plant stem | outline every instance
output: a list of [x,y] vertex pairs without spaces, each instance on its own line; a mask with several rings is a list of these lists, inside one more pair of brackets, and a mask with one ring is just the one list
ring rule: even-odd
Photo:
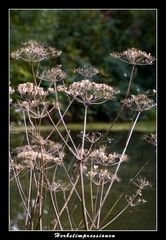
[[131,128],[128,138],[126,142],[126,144],[122,153],[118,164],[114,174],[111,181],[106,193],[104,197],[100,207],[99,208],[98,212],[97,212],[95,217],[93,221],[91,226],[90,229],[92,229],[93,223],[94,222],[95,222],[96,219],[98,215],[106,200],[110,191],[115,180],[117,175],[117,173],[121,164],[126,151],[132,135],[134,129],[138,119],[140,115],[140,112],[138,112],[134,122]]
[[[121,106],[121,107],[114,120],[110,127],[108,128],[102,139],[102,140],[106,138],[109,133],[109,132],[115,124],[119,118],[124,109],[125,104],[123,103]],[[132,68],[129,81],[128,87],[126,92],[125,99],[128,97],[130,90],[132,82],[134,77],[135,65],[132,65]]]
[[[59,106],[59,102],[58,98],[57,91],[55,91],[56,100],[58,112],[61,120],[63,124],[69,138],[73,146],[76,153],[77,154],[78,154],[77,149],[73,140],[67,127],[63,117],[61,113],[60,107]],[[56,88],[56,83],[55,85],[55,90]]]
[[[99,229],[101,230],[105,228],[105,227],[109,225],[121,215],[129,206],[134,207],[130,205],[132,204],[128,203],[116,216],[105,225]],[[139,195],[139,191],[137,191],[133,198],[133,200]]]
[[101,230],[108,226],[109,225],[121,215],[130,205],[131,204],[127,204],[114,218],[105,225],[99,229]]
[[126,185],[123,191],[119,196],[113,205],[110,209],[108,213],[103,220],[104,221],[100,224],[102,225],[111,213],[116,205],[117,205],[120,200],[125,193],[127,189],[129,186],[133,181],[141,172],[150,161],[150,160],[146,162],[139,170],[134,176],[131,180],[130,178],[130,180],[127,184],[127,187]]
[[[93,217],[94,212],[93,199],[93,188],[92,175],[90,178],[90,191],[91,203],[91,207],[92,215]],[[91,164],[91,170],[89,171],[92,171],[92,161]],[[92,219],[93,219],[94,218],[92,218]]]
[[[71,189],[69,194],[66,200],[64,205],[59,213],[59,219],[65,209],[74,191],[76,186],[79,179],[79,176],[78,176],[74,184],[73,185],[72,189]],[[57,225],[57,224],[56,222],[53,229],[55,230]]]
[[88,229],[88,223],[86,211],[85,195],[84,189],[85,191],[84,186],[83,171],[83,160],[84,150],[85,136],[86,132],[87,116],[87,112],[88,108],[86,104],[85,106],[84,121],[83,135],[82,140],[81,154],[80,161],[80,175],[81,185],[81,189],[82,205],[83,214],[84,220],[84,224],[87,231]]
[[36,75],[35,76],[34,64],[35,63],[31,62],[31,68],[34,81],[36,86],[37,86]]
[[[101,206],[103,195],[104,186],[104,182],[102,179],[101,192],[100,199],[99,208]],[[97,228],[98,230],[99,228],[100,222],[101,210],[100,210],[98,215]]]

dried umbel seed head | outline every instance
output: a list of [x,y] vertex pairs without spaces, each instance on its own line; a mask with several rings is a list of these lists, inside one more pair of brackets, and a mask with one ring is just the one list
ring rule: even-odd
[[99,70],[94,67],[88,66],[83,66],[83,68],[78,68],[73,71],[76,72],[82,75],[83,77],[88,78],[92,77],[100,72],[99,71]]
[[53,104],[47,101],[33,100],[28,100],[30,101],[25,101],[19,102],[16,104],[15,104],[17,108],[18,109],[22,111],[27,111],[31,118],[36,118],[36,119],[40,118],[44,118],[45,117],[56,108],[55,103]]
[[[59,157],[61,153],[61,158],[62,156],[61,152],[63,149],[63,145],[57,142],[56,142],[49,140],[45,139],[35,131],[32,131],[31,134],[31,142],[35,147],[34,143],[35,144],[39,146],[43,146],[45,150],[45,152],[48,152],[52,154],[54,153],[58,153]],[[64,158],[64,153],[63,156]]]
[[105,84],[101,84],[89,81],[90,80],[86,79],[79,82],[75,82],[68,86],[69,87],[62,86],[58,86],[57,89],[59,92],[63,92],[74,98],[79,102],[80,102],[84,104],[100,104],[109,100],[111,100],[115,98],[115,95],[119,93],[120,91],[117,89],[111,86],[109,86]]
[[28,62],[39,62],[50,58],[51,57],[56,57],[60,55],[61,53],[62,52],[56,49],[51,47],[49,47],[47,48],[35,41],[31,40],[30,41],[23,43],[23,47],[18,50],[15,51],[11,53],[11,57],[15,59],[21,59]]
[[[95,164],[96,164],[107,167],[108,166],[112,166],[118,164],[118,163],[120,160],[122,155],[115,152],[114,153],[110,153],[108,154],[106,150],[106,147],[104,146],[102,146],[98,149],[96,149],[91,152],[88,157],[89,160],[91,161]],[[126,161],[128,160],[128,156],[125,154],[123,157],[122,161]]]
[[[89,142],[94,144],[95,143],[101,139],[103,135],[102,133],[98,132],[89,132],[91,133],[86,133],[85,136],[85,141]],[[78,136],[82,138],[83,137],[83,133],[82,130]]]
[[148,182],[144,176],[144,178],[140,177],[138,178],[134,181],[132,183],[136,186],[141,190],[142,190],[147,187],[151,187],[151,185],[149,181]]
[[156,104],[152,99],[151,99],[146,96],[147,95],[141,94],[137,94],[139,95],[132,95],[131,98],[128,98],[121,101],[122,103],[132,110],[135,110],[141,112],[148,110],[157,105]]
[[151,133],[150,135],[147,134],[142,137],[142,139],[144,139],[149,143],[155,146],[157,145],[157,136],[155,132],[155,134]]
[[56,180],[58,181],[53,181],[50,185],[49,183],[49,187],[48,184],[45,184],[43,185],[51,191],[55,192],[66,191],[70,189],[71,187],[71,185],[66,183],[61,180]]
[[115,58],[130,64],[135,65],[150,65],[154,62],[155,58],[151,56],[151,54],[137,49],[135,48],[131,48],[121,52],[114,52],[109,55],[114,58]]
[[131,196],[127,196],[127,194],[125,197],[129,205],[132,207],[138,206],[138,205],[146,203],[147,201],[136,194],[132,194]]
[[40,160],[46,163],[48,163],[52,161],[53,162],[57,164],[57,165],[61,165],[62,163],[62,155],[60,158],[59,156],[55,157],[51,154],[49,153],[38,152],[40,151],[29,150],[31,151],[24,151],[17,154],[17,159],[25,160],[24,161],[24,163],[29,164],[33,165],[32,164],[32,162],[35,161]]
[[98,168],[98,165],[94,165],[92,169],[86,173],[85,174],[88,178],[92,179],[93,183],[99,186],[100,185],[105,184],[111,181],[114,176],[114,178],[115,180],[119,182],[120,180],[121,179],[110,172],[106,169],[102,169]]
[[54,68],[49,69],[44,72],[39,76],[38,74],[38,78],[42,80],[47,81],[51,83],[54,83],[62,80],[65,79],[66,75],[66,74],[63,70],[62,72],[61,65],[59,65]]
[[30,82],[26,82],[28,83],[20,84],[18,86],[18,91],[20,95],[26,99],[29,98],[27,99],[31,99],[35,97],[40,97],[38,98],[44,97],[48,95],[48,92],[47,91],[43,91],[45,90],[41,87],[36,86],[32,83]]

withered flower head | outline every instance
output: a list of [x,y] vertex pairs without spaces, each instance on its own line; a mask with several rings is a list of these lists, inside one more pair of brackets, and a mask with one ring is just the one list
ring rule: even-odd
[[[95,164],[96,164],[107,167],[108,166],[112,166],[117,165],[120,160],[121,156],[122,155],[115,152],[113,153],[107,153],[106,148],[106,146],[102,146],[98,149],[96,149],[91,152],[88,157],[89,161],[90,160]],[[126,161],[128,160],[128,156],[125,154],[123,157],[122,161]]]
[[117,176],[116,176],[106,169],[102,169],[98,168],[98,165],[94,165],[92,169],[86,173],[85,174],[87,177],[92,179],[93,183],[97,185],[98,186],[104,184],[105,184],[111,181],[114,175],[115,180],[119,182],[120,182],[120,178]]
[[[94,144],[95,143],[101,139],[103,135],[103,134],[99,132],[89,132],[91,133],[86,133],[85,136],[85,141],[89,142]],[[83,134],[82,130],[78,136],[82,138]]]
[[155,58],[149,53],[147,53],[143,51],[139,50],[135,48],[130,48],[122,52],[114,52],[109,55],[114,58],[115,58],[130,64],[135,65],[150,65],[154,62]]
[[132,196],[128,196],[126,195],[125,197],[128,203],[131,207],[133,207],[137,206],[141,204],[145,204],[147,201],[144,199],[140,197],[135,194],[130,195]]
[[141,190],[145,188],[146,187],[151,187],[151,185],[149,181],[148,182],[144,176],[144,178],[140,177],[138,178],[134,181],[132,183],[136,186]]
[[86,79],[79,82],[75,82],[68,86],[69,87],[61,86],[61,85],[57,87],[57,89],[59,92],[63,92],[74,98],[79,102],[86,104],[100,104],[107,101],[107,100],[111,100],[114,99],[116,94],[120,92],[119,90],[111,86],[109,86],[105,84],[101,84],[89,81],[90,80]]
[[63,80],[66,76],[66,74],[63,70],[62,72],[61,65],[59,65],[54,68],[49,69],[44,72],[39,76],[38,74],[38,78],[43,80],[46,81],[51,82],[49,83],[53,83]]
[[58,181],[54,181],[50,184],[49,185],[49,186],[46,184],[43,185],[51,191],[55,192],[66,191],[70,189],[71,185],[66,183],[61,180],[56,180]]
[[146,96],[147,95],[141,94],[137,94],[139,95],[132,95],[131,98],[128,98],[121,101],[123,103],[128,107],[133,110],[135,110],[141,112],[148,110],[157,105],[156,104],[152,99],[151,99]]
[[51,57],[56,57],[60,55],[61,53],[62,52],[54,48],[50,47],[47,48],[35,41],[31,40],[30,41],[23,43],[23,47],[11,53],[11,57],[15,59],[21,59],[28,62],[39,62],[43,60],[49,59]]
[[155,132],[155,134],[151,133],[150,135],[147,134],[142,137],[142,139],[144,139],[151,144],[155,146],[157,145],[157,136]]
[[98,69],[94,67],[87,66],[83,66],[83,68],[78,68],[73,71],[76,72],[80,74],[85,78],[87,79],[94,76],[95,75],[99,73]]
[[45,90],[41,87],[37,86],[30,82],[26,82],[28,83],[19,84],[18,87],[18,91],[21,96],[27,99],[27,98],[30,99],[34,98],[35,97],[43,97],[48,95],[48,92],[47,91],[43,91]]

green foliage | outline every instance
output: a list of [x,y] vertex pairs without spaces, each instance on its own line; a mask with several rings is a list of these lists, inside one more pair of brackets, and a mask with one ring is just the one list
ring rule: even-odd
[[[62,68],[68,73],[66,81],[70,83],[75,80],[80,80],[78,74],[74,74],[73,70],[78,67],[89,64],[98,68],[102,74],[94,78],[95,81],[102,82],[116,86],[120,89],[122,93],[126,91],[128,84],[131,66],[112,59],[108,55],[114,51],[121,51],[133,47],[149,52],[155,57],[156,45],[156,14],[155,10],[10,10],[10,47],[11,51],[17,49],[21,43],[31,39],[42,42],[62,50],[62,55],[54,61],[47,62],[50,66],[54,66],[58,64],[62,64]],[[146,66],[144,67],[138,67],[135,79],[131,90],[135,92],[138,87],[142,92],[155,87],[155,76],[156,74],[154,66]],[[21,82],[31,81],[31,76],[29,72],[29,67],[20,61],[11,61],[11,85],[14,86]],[[115,103],[111,105],[107,104],[102,107],[92,107],[89,120],[101,119],[103,121],[112,120],[118,109],[120,103]],[[80,121],[82,118],[82,114],[78,104],[76,102],[71,109],[69,115],[70,121]],[[123,114],[120,119],[123,121],[128,117]]]

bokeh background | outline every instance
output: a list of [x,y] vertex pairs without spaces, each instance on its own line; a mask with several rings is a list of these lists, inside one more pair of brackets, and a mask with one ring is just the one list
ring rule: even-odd
[[[61,56],[55,60],[46,63],[49,67],[61,64],[63,69],[67,74],[66,80],[67,84],[81,79],[79,75],[73,73],[73,69],[87,65],[94,66],[100,70],[100,74],[92,79],[97,82],[102,82],[116,86],[121,90],[121,93],[116,101],[96,106],[92,106],[89,112],[88,122],[104,122],[113,121],[120,106],[120,102],[127,88],[131,69],[130,65],[118,61],[110,58],[109,54],[114,51],[122,51],[128,48],[134,47],[152,54],[154,57],[156,54],[156,10],[10,10],[10,50],[13,51],[20,47],[22,43],[32,39],[56,48],[62,50]],[[131,90],[132,94],[136,94],[137,91],[144,92],[147,90],[156,88],[156,69],[153,64],[152,66],[144,66],[138,67]],[[10,65],[11,67],[10,76],[11,85],[15,86],[20,83],[32,81],[32,77],[29,71],[29,66],[21,61],[12,61]],[[81,122],[83,114],[79,103],[75,102],[68,113],[67,117],[68,122]],[[145,112],[142,117],[142,120],[155,120],[155,110]],[[119,120],[123,122],[130,118],[128,111],[124,111]],[[11,115],[12,121],[18,121],[21,116],[12,110]],[[66,104],[65,98],[61,100]]]

